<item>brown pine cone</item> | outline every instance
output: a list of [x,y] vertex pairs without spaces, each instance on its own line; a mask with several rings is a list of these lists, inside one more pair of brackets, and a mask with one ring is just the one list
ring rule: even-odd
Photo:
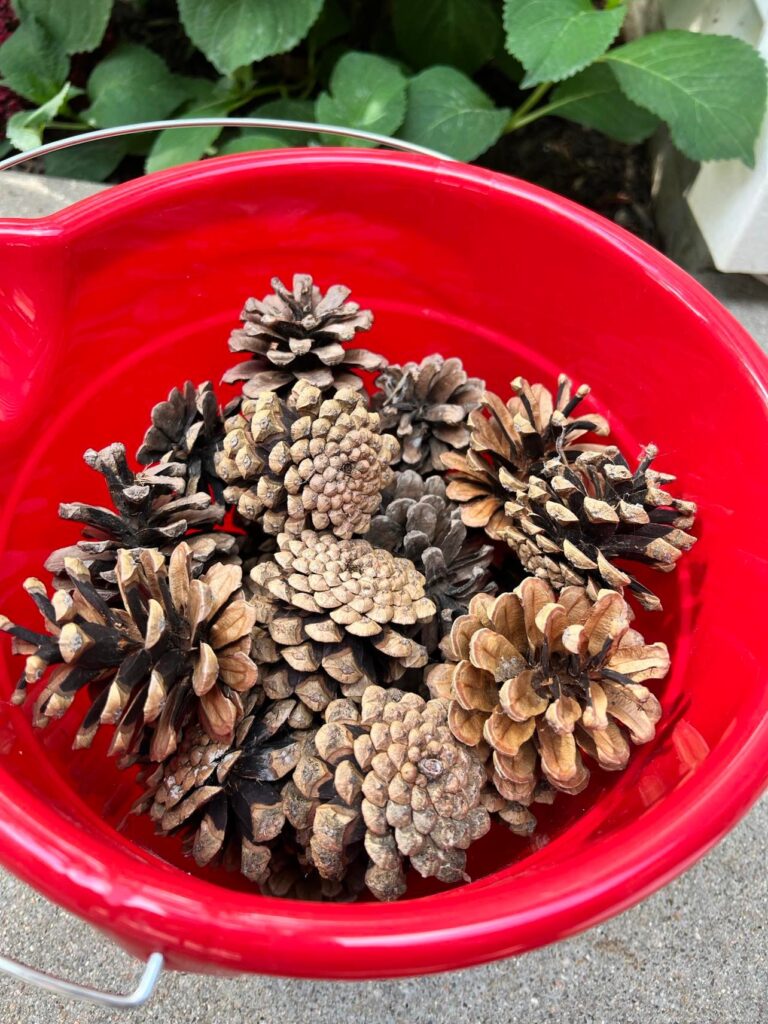
[[445,472],[441,456],[448,451],[464,452],[469,445],[470,433],[467,424],[469,414],[480,406],[485,389],[485,381],[468,377],[459,358],[444,359],[439,353],[423,358],[421,363],[410,362],[400,366],[390,364],[375,381],[380,391],[373,396],[373,407],[381,413],[384,429],[392,432],[400,439],[402,446],[401,462],[422,474]]
[[242,596],[240,566],[216,563],[198,579],[191,579],[191,551],[182,541],[167,562],[156,549],[119,550],[116,574],[123,607],[110,608],[93,586],[86,566],[74,558],[64,565],[74,592],[57,591],[50,600],[40,580],[27,579],[25,587],[43,616],[46,632],[39,634],[0,617],[0,629],[14,636],[13,650],[28,657],[12,700],[22,704],[28,686],[41,680],[50,666],[55,667],[35,704],[35,724],[41,727],[64,715],[85,686],[93,700],[74,741],[77,748],[89,746],[101,724],[116,725],[110,753],[130,753],[142,746],[151,734],[150,758],[160,762],[176,749],[181,729],[194,714],[212,739],[230,740],[243,710],[240,694],[253,688],[259,673],[249,654],[255,613]]
[[352,370],[359,368],[368,371],[380,370],[387,364],[384,358],[365,349],[345,349],[341,343],[351,341],[357,332],[369,330],[373,322],[373,313],[347,300],[351,290],[342,285],[334,285],[323,295],[308,274],[296,274],[293,278],[293,290],[289,291],[277,277],[270,282],[275,292],[260,300],[248,298],[241,316],[245,326],[233,332],[228,343],[231,351],[252,353],[248,361],[232,367],[223,378],[225,382],[245,381],[242,391],[247,398],[257,398],[262,391],[287,392],[298,378],[308,381],[323,391],[343,387],[361,390],[364,382]]
[[448,452],[442,456],[443,465],[450,472],[447,496],[461,504],[463,521],[467,526],[484,528],[487,534],[495,540],[504,540],[511,523],[503,507],[517,486],[522,485],[530,474],[538,472],[546,459],[558,452],[570,463],[580,452],[595,447],[580,442],[585,433],[608,435],[609,427],[603,417],[591,413],[575,419],[571,414],[589,393],[589,388],[584,384],[571,396],[571,380],[560,374],[555,397],[541,384],[530,385],[524,378],[518,377],[511,384],[515,394],[505,405],[492,391],[484,394],[481,408],[469,413],[470,449],[465,455]]
[[341,389],[325,401],[319,389],[303,380],[295,384],[285,402],[272,392],[263,392],[257,399],[245,401],[237,414],[227,419],[223,451],[216,456],[216,470],[227,485],[225,497],[245,520],[260,522],[267,533],[276,534],[285,530],[297,534],[310,522],[317,530],[330,529],[341,538],[368,531],[371,515],[380,507],[381,493],[394,477],[390,466],[400,452],[395,438],[380,433],[379,415],[369,412],[361,398],[351,389]]
[[83,523],[83,537],[76,544],[55,550],[45,562],[45,568],[54,574],[54,586],[68,588],[72,585],[65,569],[65,559],[79,559],[89,569],[94,584],[104,596],[118,595],[114,571],[118,549],[158,548],[163,554],[170,555],[182,537],[189,544],[197,574],[217,559],[237,559],[237,541],[234,535],[212,529],[223,521],[225,507],[215,503],[210,495],[188,489],[187,468],[183,463],[160,463],[135,474],[128,465],[124,444],[112,444],[98,451],[89,449],[84,456],[86,464],[104,476],[114,509],[80,503],[62,503],[59,507],[60,518]]
[[186,493],[193,493],[210,488],[220,501],[222,487],[214,468],[214,455],[223,440],[224,431],[222,414],[211,383],[206,382],[196,387],[191,381],[186,381],[182,390],[174,387],[166,400],[154,406],[151,413],[152,422],[137,453],[137,461],[144,466],[154,463],[182,463],[186,468]]
[[428,662],[425,647],[403,633],[433,618],[436,606],[424,595],[424,578],[408,560],[393,557],[389,552],[374,548],[364,539],[339,540],[330,535],[304,531],[299,538],[283,533],[278,538],[279,550],[272,560],[264,560],[250,571],[253,590],[251,601],[257,624],[253,644],[254,656],[261,665],[260,678],[267,696],[277,699],[295,694],[313,712],[322,711],[339,693],[359,699],[369,684],[398,681],[409,668],[421,668]]
[[275,839],[282,833],[285,822],[281,794],[282,783],[298,763],[306,733],[292,728],[296,702],[292,700],[262,703],[263,694],[252,691],[245,699],[244,717],[230,742],[212,739],[197,723],[188,728],[176,753],[153,771],[146,781],[146,791],[133,807],[133,813],[149,813],[161,834],[181,833],[190,838],[189,851],[199,865],[204,866],[218,860],[236,863],[243,875],[255,883],[265,881],[269,875]]
[[505,539],[517,554],[526,570],[560,589],[567,585],[584,586],[593,601],[603,587],[621,591],[626,585],[644,608],[651,610],[661,609],[661,601],[626,568],[618,569],[612,560],[644,564],[666,573],[673,570],[682,553],[691,549],[697,538],[685,532],[694,523],[696,504],[675,498],[662,488],[676,478],[649,468],[657,454],[656,446],[648,445],[634,474],[617,448],[611,446],[581,454],[569,465],[559,458],[552,459],[514,491],[514,497],[505,504],[505,514],[511,526],[505,530]]
[[439,700],[425,701],[415,694],[370,685],[364,693],[361,709],[349,700],[334,701],[326,710],[326,721],[314,738],[314,749],[306,746],[293,775],[293,787],[287,787],[286,815],[308,838],[308,855],[322,878],[341,879],[359,852],[360,839],[370,861],[365,880],[370,891],[380,900],[392,900],[405,893],[405,866],[409,863],[424,877],[433,877],[448,883],[466,880],[466,848],[490,829],[490,816],[480,801],[487,774],[478,753],[455,740],[447,724],[448,702]]
[[[492,779],[499,794],[519,811],[538,797],[542,781],[560,791],[576,794],[585,788],[589,779],[582,752],[607,771],[625,769],[631,751],[626,733],[636,745],[652,741],[661,712],[659,701],[642,683],[666,676],[670,659],[664,643],[647,644],[641,634],[630,627],[632,612],[623,597],[614,591],[601,591],[594,603],[583,588],[567,587],[558,595],[542,580],[528,577],[515,591],[494,598],[481,594],[471,600],[469,614],[458,618],[443,646],[448,663],[432,667],[427,681],[432,695],[450,700],[449,725],[460,742],[482,749],[487,745],[492,753]],[[521,831],[528,831],[524,815],[520,817]]]
[[495,551],[491,545],[482,545],[483,533],[470,533],[462,522],[459,508],[447,499],[445,481],[436,475],[425,479],[413,470],[397,472],[394,485],[385,493],[383,511],[373,519],[366,539],[373,545],[410,560],[424,575],[426,595],[437,607],[437,616],[422,626],[419,639],[431,654],[436,648],[442,636],[449,632],[453,621],[458,615],[466,613],[469,600],[477,592],[495,592],[496,587],[488,570]]

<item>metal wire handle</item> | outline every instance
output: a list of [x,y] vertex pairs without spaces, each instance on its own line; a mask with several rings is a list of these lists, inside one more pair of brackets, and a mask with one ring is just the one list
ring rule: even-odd
[[453,161],[453,158],[416,144],[371,132],[334,125],[276,119],[248,117],[227,117],[221,116],[152,121],[101,129],[53,141],[14,155],[0,161],[0,171],[7,170],[33,159],[86,143],[107,140],[126,135],[180,128],[233,127],[330,134],[374,143],[395,149],[439,159]]
[[18,980],[50,991],[60,996],[88,1002],[104,1007],[127,1010],[136,1008],[144,1004],[153,994],[164,964],[163,954],[153,953],[149,958],[138,984],[134,991],[127,995],[113,994],[82,986],[34,969],[12,959],[0,957],[0,971],[9,975]]

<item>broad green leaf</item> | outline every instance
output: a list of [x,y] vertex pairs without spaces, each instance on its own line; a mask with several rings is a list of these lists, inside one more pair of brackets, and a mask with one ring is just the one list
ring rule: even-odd
[[187,98],[188,83],[176,79],[160,56],[142,46],[131,43],[122,43],[95,67],[88,80],[87,92],[92,104],[83,114],[89,124],[106,127],[165,118]]
[[101,44],[110,17],[113,0],[14,0],[14,5],[23,22],[31,15],[37,17],[49,30],[65,51],[69,54],[92,51]]
[[180,19],[189,38],[222,73],[229,73],[242,66],[290,50],[305,37],[320,13],[324,0],[178,0]]
[[[223,125],[209,127],[168,129],[157,135],[145,163],[145,172],[150,172],[198,160],[209,151],[223,130]],[[226,116],[228,109],[227,104],[221,104],[215,109],[209,103],[206,107],[199,109],[194,107],[181,113],[179,118],[201,116]]]
[[[285,98],[264,102],[249,112],[249,116],[291,121],[315,122],[315,106],[314,101]],[[271,142],[276,138],[281,140],[280,146],[301,146],[318,141],[318,135],[297,131],[282,131],[275,129],[258,130],[244,129],[243,134],[254,140],[261,136],[265,137],[270,144],[258,148],[273,148]]]
[[287,146],[285,139],[286,133],[244,130],[217,146],[217,150],[220,155],[233,154],[254,151],[283,148]]
[[673,141],[683,153],[695,160],[739,158],[749,167],[754,167],[754,146],[766,108],[766,66],[759,54],[748,44],[731,37],[672,30],[651,34],[610,51],[604,58],[616,76],[623,92],[634,102],[648,109],[668,123]]
[[36,17],[28,17],[0,47],[0,72],[7,87],[27,99],[38,104],[44,103],[59,91],[67,77],[69,70],[69,60],[63,49],[43,24]]
[[626,12],[626,5],[622,3],[610,9],[598,10],[590,0],[504,0],[504,24],[507,50],[521,61],[528,72],[521,86],[527,88],[546,81],[558,81],[566,78],[585,67],[605,52],[618,34]]
[[36,109],[18,112],[9,119],[6,125],[6,135],[15,148],[22,151],[33,149],[41,143],[42,133],[58,113],[71,94],[71,86],[67,82],[56,95]]
[[622,93],[616,79],[607,66],[599,63],[588,68],[562,83],[549,95],[548,104],[551,113],[604,133],[622,142],[636,144],[649,137],[659,124],[658,118],[649,111],[635,104]]
[[88,143],[50,154],[45,159],[45,169],[47,174],[56,177],[95,181],[103,181],[114,171],[128,151],[127,139],[117,138]]
[[495,108],[490,98],[464,74],[454,68],[435,67],[419,73],[409,82],[407,111],[405,121],[399,135],[405,139],[466,161],[473,160],[498,140],[509,117],[509,110]]
[[352,22],[348,13],[339,0],[325,0],[321,13],[311,30],[310,39],[316,50],[321,50],[331,42],[338,39],[349,31],[352,26]]
[[[361,129],[385,135],[393,133],[404,121],[406,102],[406,78],[392,62],[374,54],[349,52],[338,61],[331,76],[328,93],[322,93],[316,100],[315,109],[317,120],[329,124]],[[363,146],[376,144],[332,136],[323,136],[326,144]]]
[[491,59],[502,37],[500,18],[489,0],[394,0],[393,15],[394,31],[399,51],[412,67],[419,69],[434,65],[454,66],[470,74]]

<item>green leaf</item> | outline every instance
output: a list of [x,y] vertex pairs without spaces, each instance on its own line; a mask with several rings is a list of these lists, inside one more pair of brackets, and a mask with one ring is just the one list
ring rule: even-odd
[[[314,101],[285,98],[281,98],[263,103],[249,112],[249,116],[292,121],[315,122],[315,106]],[[262,136],[270,142],[276,138],[281,139],[280,146],[299,146],[318,141],[318,135],[297,131],[282,131],[274,129],[258,130],[244,129],[242,135],[254,139]],[[272,148],[271,144],[257,148]]]
[[606,65],[598,63],[588,68],[562,83],[550,94],[547,105],[549,112],[601,132],[622,142],[636,144],[649,137],[659,124],[658,118],[647,110],[635,104],[622,93],[615,77]]
[[67,82],[56,95],[36,109],[18,112],[9,119],[6,125],[6,135],[15,148],[22,151],[34,148],[41,143],[42,132],[55,117],[71,94],[71,86]]
[[45,169],[47,174],[56,177],[95,181],[104,181],[117,167],[128,151],[127,139],[117,138],[88,143],[50,154],[45,159]]
[[[167,129],[156,136],[145,163],[145,172],[150,172],[198,160],[209,151],[223,130],[223,126],[209,126],[211,127]],[[180,117],[211,116],[226,116],[229,106],[222,102],[216,109],[210,103],[203,110],[193,107],[183,112]]]
[[242,66],[290,50],[305,37],[320,13],[324,0],[178,0],[180,19],[189,38],[222,73],[229,73]]
[[69,71],[69,59],[64,51],[44,25],[34,17],[29,17],[16,30],[0,47],[0,71],[8,88],[27,99],[39,104],[44,103],[58,92],[66,79]]
[[144,47],[133,43],[122,43],[95,67],[88,80],[87,91],[92,105],[82,114],[89,124],[106,127],[165,118],[188,97],[188,84],[171,74],[161,57]]
[[218,146],[218,153],[223,155],[280,148],[284,148],[288,145],[284,138],[288,133],[243,130]]
[[399,50],[412,67],[420,69],[433,65],[454,66],[471,74],[491,59],[502,36],[500,18],[489,0],[394,0],[393,17],[394,32]]
[[[329,80],[330,93],[322,93],[316,100],[315,109],[317,120],[329,124],[361,129],[385,135],[393,133],[404,121],[406,104],[406,78],[392,62],[375,54],[348,52],[337,63]],[[327,144],[361,146],[376,145],[355,140],[325,135],[324,140]]]
[[435,67],[419,73],[409,82],[407,111],[404,124],[399,134],[403,138],[466,161],[473,160],[498,140],[509,117],[509,109],[496,109],[490,98],[467,77],[456,69],[445,67]]
[[609,52],[604,58],[616,76],[623,92],[634,102],[650,110],[668,123],[673,141],[683,153],[695,160],[739,158],[749,167],[754,167],[754,146],[764,116],[766,103],[766,66],[759,54],[748,44],[730,37],[671,30],[651,34]]
[[546,81],[559,81],[584,68],[605,52],[620,30],[626,11],[624,2],[611,9],[597,10],[590,0],[504,0],[504,22],[507,50],[521,61],[528,72],[521,86],[527,88]]
[[104,36],[111,12],[113,0],[14,0],[14,5],[23,23],[30,16],[35,16],[44,24],[64,50],[69,54],[92,51],[99,46]]

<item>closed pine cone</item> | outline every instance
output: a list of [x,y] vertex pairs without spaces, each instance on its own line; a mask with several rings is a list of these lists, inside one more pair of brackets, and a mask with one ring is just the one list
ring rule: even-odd
[[424,358],[420,364],[409,362],[402,366],[390,365],[376,380],[379,391],[373,398],[374,407],[381,413],[385,429],[392,431],[402,442],[402,464],[424,474],[445,472],[441,456],[448,451],[463,452],[468,448],[470,436],[467,421],[469,413],[480,405],[485,388],[484,380],[468,377],[459,358],[444,359],[439,353]]
[[261,523],[266,533],[299,532],[309,523],[317,529],[330,529],[341,538],[368,531],[371,515],[380,507],[381,493],[394,477],[390,465],[399,455],[399,446],[395,438],[380,433],[379,415],[369,412],[358,393],[344,388],[325,400],[317,387],[299,380],[284,401],[272,392],[264,392],[254,400],[244,401],[238,413],[227,419],[223,451],[216,456],[216,469],[228,486],[223,494],[244,519]]
[[84,563],[68,558],[65,566],[73,591],[58,590],[50,600],[41,581],[29,578],[24,585],[43,616],[46,632],[37,633],[0,616],[0,629],[14,636],[14,651],[28,656],[13,699],[16,704],[24,701],[28,685],[38,682],[52,665],[54,669],[35,703],[35,725],[42,726],[66,713],[80,691],[87,687],[93,700],[75,739],[75,747],[89,747],[100,725],[116,725],[109,753],[131,753],[150,740],[149,757],[160,762],[176,749],[183,726],[195,715],[211,738],[229,741],[243,710],[241,695],[256,684],[257,668],[249,656],[255,613],[242,596],[240,566],[216,563],[198,579],[191,579],[191,552],[182,541],[167,561],[157,550],[118,551],[116,573],[122,607],[110,607],[96,591]]
[[134,806],[133,813],[149,813],[161,834],[183,833],[191,839],[189,851],[199,865],[204,866],[218,860],[235,864],[246,877],[257,883],[267,880],[275,840],[281,833],[285,824],[281,795],[283,781],[298,763],[306,733],[292,728],[296,701],[287,700],[262,704],[262,693],[252,691],[246,698],[243,718],[230,742],[212,739],[197,723],[187,729],[177,752],[150,775],[146,782],[147,790]]
[[470,598],[479,591],[492,592],[496,589],[488,570],[495,551],[492,546],[482,544],[483,534],[479,532],[470,533],[462,521],[459,508],[447,499],[445,481],[437,475],[425,479],[413,470],[397,472],[394,486],[385,493],[383,511],[374,518],[366,538],[373,545],[410,560],[425,576],[427,597],[436,605],[437,615],[423,626],[419,638],[431,654],[436,649],[442,636],[449,632],[453,621],[460,614],[466,613]]
[[182,389],[173,388],[165,401],[154,406],[151,413],[151,425],[146,432],[142,444],[137,453],[137,461],[144,466],[154,463],[183,463],[187,469],[187,493],[210,488],[220,501],[221,484],[214,469],[214,454],[223,439],[223,421],[221,411],[211,383],[206,382],[196,387],[191,381],[186,381]]
[[370,685],[363,696],[362,708],[347,700],[334,701],[326,711],[326,721],[314,738],[314,749],[306,746],[287,791],[286,814],[308,838],[309,856],[321,876],[332,879],[343,878],[362,841],[370,862],[365,879],[369,890],[380,900],[394,900],[405,892],[405,868],[409,862],[423,877],[433,877],[448,883],[466,880],[466,848],[490,829],[490,817],[480,798],[487,777],[482,761],[472,749],[455,740],[448,726],[448,702],[437,700],[426,701],[415,694]]
[[670,657],[664,643],[647,644],[641,634],[629,626],[633,614],[621,594],[602,590],[594,603],[583,588],[567,587],[558,595],[542,580],[528,577],[516,590],[493,599],[481,594],[471,601],[469,614],[457,619],[445,644],[446,663],[431,668],[427,681],[432,695],[450,700],[449,723],[456,738],[474,747],[488,745],[492,754],[492,779],[501,797],[518,805],[529,806],[542,779],[559,791],[576,794],[585,788],[590,778],[582,752],[607,771],[625,769],[630,753],[628,737],[637,745],[651,741],[662,710],[656,698],[643,683],[666,676]]
[[595,447],[580,442],[585,433],[608,435],[609,429],[604,417],[591,413],[575,419],[572,414],[590,390],[585,384],[571,394],[571,380],[560,374],[556,396],[541,384],[530,384],[520,376],[512,382],[513,396],[506,404],[492,392],[485,392],[481,408],[469,413],[470,449],[465,455],[448,452],[442,456],[443,465],[450,472],[447,496],[461,504],[463,521],[467,526],[484,528],[487,534],[495,540],[504,540],[511,523],[503,507],[517,486],[523,485],[530,473],[538,472],[546,459],[560,451],[569,462],[581,451]]
[[424,579],[411,562],[374,547],[363,539],[339,540],[329,534],[319,534],[306,530],[298,538],[284,533],[278,537],[279,550],[272,560],[265,560],[251,570],[253,589],[251,604],[255,611],[258,635],[254,633],[254,656],[261,664],[261,682],[268,696],[279,698],[295,694],[313,711],[322,711],[339,692],[360,699],[366,687],[376,682],[394,682],[410,668],[423,667],[427,661],[427,650],[405,632],[433,618],[436,606],[425,596]]
[[617,448],[609,447],[582,453],[569,465],[558,458],[549,461],[514,492],[514,497],[505,504],[505,514],[512,525],[504,535],[528,572],[548,581],[556,590],[568,585],[585,586],[592,600],[603,587],[621,591],[626,585],[645,609],[660,610],[662,602],[628,570],[615,567],[614,559],[643,564],[664,572],[672,571],[683,552],[690,549],[697,539],[686,532],[694,522],[696,505],[672,496],[662,487],[676,478],[650,469],[658,450],[649,445],[634,474]]
[[55,550],[45,562],[45,568],[54,574],[54,586],[67,588],[72,584],[64,569],[66,558],[75,558],[85,563],[98,590],[105,596],[117,596],[117,585],[114,571],[118,549],[156,548],[169,556],[181,538],[187,542],[193,557],[194,571],[199,573],[215,559],[237,559],[237,540],[232,534],[211,529],[222,522],[226,510],[207,494],[189,489],[188,466],[182,463],[158,463],[136,474],[129,468],[124,444],[112,444],[98,451],[89,449],[84,455],[85,463],[104,476],[114,509],[77,502],[63,503],[59,506],[60,518],[83,523],[83,537],[78,543]]
[[231,368],[223,377],[226,382],[244,381],[243,392],[247,398],[257,398],[263,390],[286,392],[299,379],[306,380],[324,391],[334,387],[346,387],[359,390],[364,386],[361,378],[352,371],[357,368],[373,372],[387,365],[384,358],[365,349],[345,349],[341,343],[351,341],[358,332],[370,330],[374,315],[368,310],[361,310],[357,303],[347,301],[350,290],[342,285],[333,285],[324,296],[308,274],[295,274],[290,292],[276,276],[271,282],[274,292],[260,301],[254,298],[248,299],[241,315],[245,327],[232,332],[229,343],[230,351],[251,353],[249,360]]

